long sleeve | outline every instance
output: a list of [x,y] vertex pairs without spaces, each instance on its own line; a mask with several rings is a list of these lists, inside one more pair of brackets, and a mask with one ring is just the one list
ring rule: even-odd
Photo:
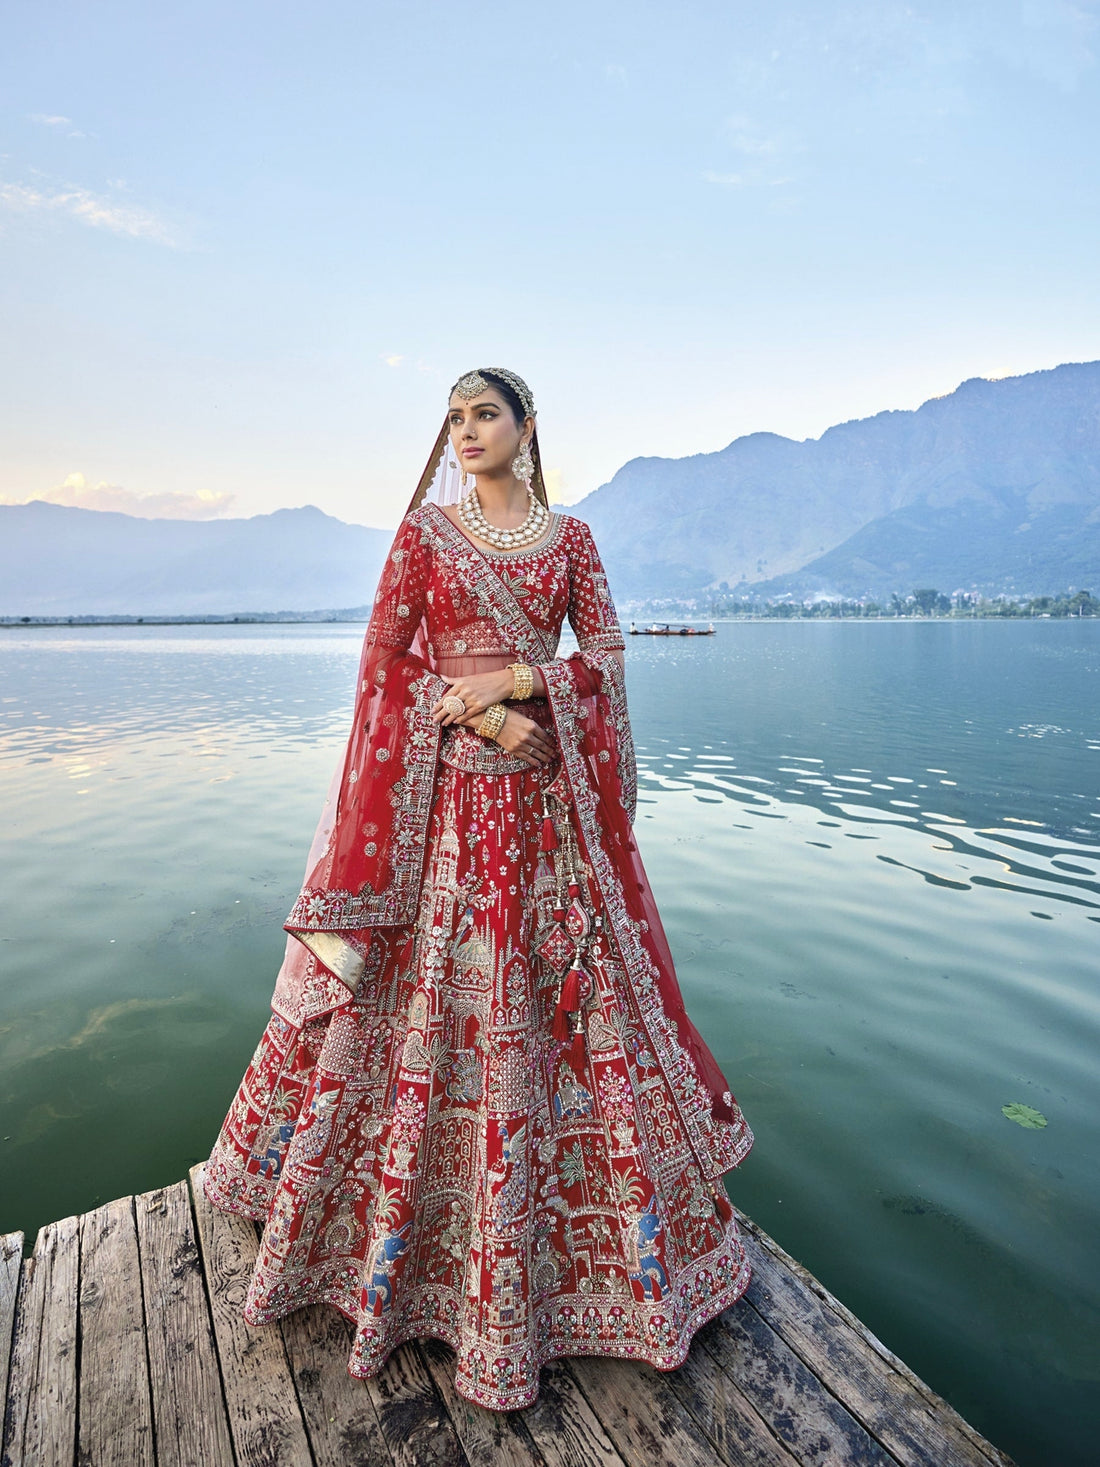
[[603,802],[614,800],[620,803],[631,826],[635,818],[637,799],[636,758],[628,711],[625,681],[625,642],[602,563],[589,526],[575,519],[570,527],[568,620],[578,640],[578,652],[540,668],[558,719],[575,718],[583,732],[581,745]]
[[590,529],[583,521],[577,521],[576,550],[570,561],[570,590],[568,618],[582,653],[625,650],[625,643],[603,566]]

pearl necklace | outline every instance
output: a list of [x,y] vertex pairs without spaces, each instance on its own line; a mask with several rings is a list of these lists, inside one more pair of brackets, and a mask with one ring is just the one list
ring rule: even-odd
[[549,512],[536,497],[532,488],[528,488],[529,506],[527,516],[520,525],[508,531],[492,525],[485,519],[475,487],[458,502],[458,514],[464,526],[472,535],[485,541],[499,549],[510,549],[530,544],[540,539],[547,527],[549,520]]

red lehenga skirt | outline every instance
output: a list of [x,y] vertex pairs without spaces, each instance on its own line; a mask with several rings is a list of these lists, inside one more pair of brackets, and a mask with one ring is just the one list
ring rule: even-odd
[[[494,1411],[525,1407],[538,1397],[540,1365],[560,1355],[630,1356],[668,1371],[684,1363],[694,1331],[741,1296],[751,1273],[726,1190],[700,1162],[679,1119],[669,1079],[653,1051],[609,927],[585,955],[594,982],[581,1055],[551,1033],[561,968],[536,951],[557,900],[541,848],[544,787],[558,765],[491,775],[440,763],[416,926],[375,929],[365,978],[354,1000],[297,1028],[272,1013],[205,1167],[203,1189],[213,1205],[265,1224],[243,1316],[258,1326],[319,1300],[337,1306],[355,1326],[348,1373],[365,1378],[378,1372],[396,1346],[413,1337],[435,1336],[456,1350],[456,1391]],[[719,1164],[729,1170],[749,1151],[752,1133],[739,1115]]]

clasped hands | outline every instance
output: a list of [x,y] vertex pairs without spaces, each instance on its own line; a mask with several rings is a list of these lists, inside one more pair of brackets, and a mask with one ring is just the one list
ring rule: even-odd
[[[451,685],[447,693],[432,706],[431,718],[440,725],[459,724],[476,729],[490,706],[513,697],[515,676],[509,668],[454,678],[443,676]],[[506,709],[505,721],[494,740],[507,751],[522,758],[532,767],[543,765],[556,755],[556,748],[548,733],[530,718],[512,707]],[[458,714],[447,711],[443,706],[446,697],[459,697],[465,705],[465,712]]]

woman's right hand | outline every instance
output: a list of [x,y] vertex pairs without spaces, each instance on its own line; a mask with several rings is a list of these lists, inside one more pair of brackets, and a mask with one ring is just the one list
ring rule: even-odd
[[556,744],[548,732],[532,719],[512,708],[507,708],[505,721],[495,740],[508,752],[524,759],[532,767],[538,767],[547,763],[557,755]]

